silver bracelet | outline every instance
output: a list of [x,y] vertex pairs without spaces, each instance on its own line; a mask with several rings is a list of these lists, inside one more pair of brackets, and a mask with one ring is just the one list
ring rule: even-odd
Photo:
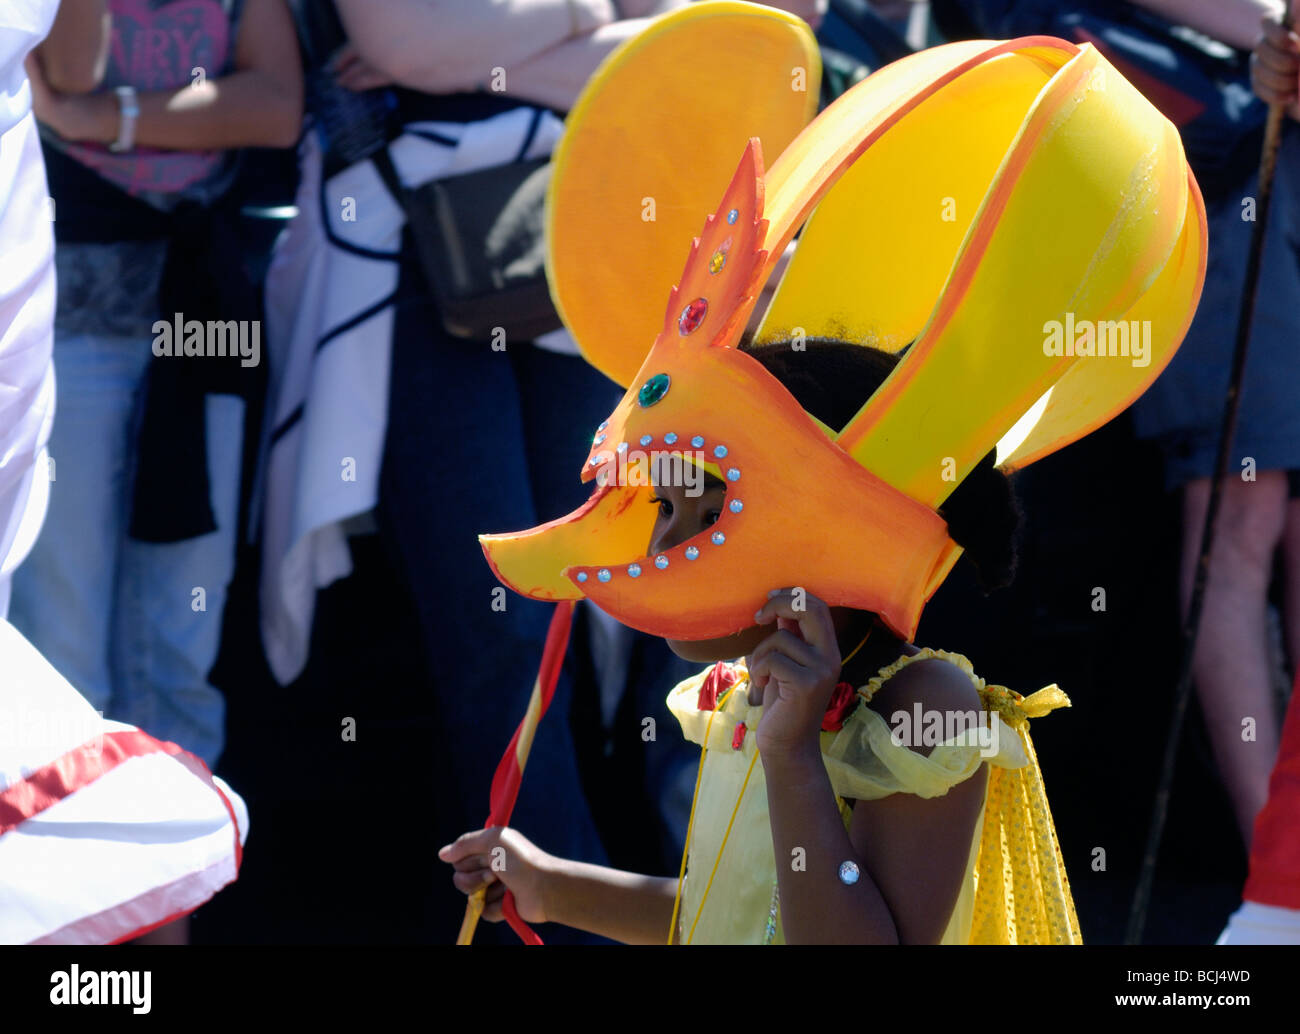
[[139,113],[138,99],[134,87],[128,85],[115,87],[120,115],[119,129],[117,139],[108,145],[110,151],[117,153],[129,152],[134,147],[135,126]]

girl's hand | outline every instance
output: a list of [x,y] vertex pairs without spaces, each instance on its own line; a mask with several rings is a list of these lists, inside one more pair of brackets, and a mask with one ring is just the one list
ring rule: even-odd
[[453,884],[467,896],[484,885],[488,886],[482,918],[491,922],[499,922],[504,918],[500,904],[507,889],[513,893],[520,918],[529,923],[548,922],[545,907],[545,887],[551,858],[516,831],[507,827],[492,827],[464,834],[455,841],[439,850],[438,857],[454,867]]
[[1265,21],[1263,36],[1251,56],[1250,66],[1252,87],[1257,95],[1268,104],[1283,104],[1291,118],[1300,118],[1300,107],[1297,103],[1297,93],[1300,77],[1300,37],[1277,23]]
[[746,662],[751,683],[762,691],[763,715],[755,732],[760,753],[770,760],[810,751],[819,753],[819,736],[824,715],[841,670],[841,658],[830,610],[824,602],[802,589],[774,589],[767,603],[754,616],[758,625],[776,622],[778,628],[757,646]]

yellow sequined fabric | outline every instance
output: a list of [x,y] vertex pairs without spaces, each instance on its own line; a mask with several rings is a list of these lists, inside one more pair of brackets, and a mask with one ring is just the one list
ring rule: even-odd
[[[857,707],[839,731],[822,733],[822,754],[834,792],[841,798],[871,800],[899,792],[930,798],[942,795],[989,763],[985,805],[969,851],[967,875],[940,943],[1081,943],[1078,923],[1026,721],[1070,702],[1055,685],[1024,698],[1002,687],[986,685],[963,655],[927,649],[889,665],[858,691],[865,703],[907,663],[938,657],[961,668],[972,679],[989,714],[992,745],[960,735],[944,738],[926,757],[895,741],[885,717],[865,706]],[[764,780],[755,773],[742,798],[740,791],[754,748],[753,731],[763,708],[749,704],[742,686],[717,714],[696,706],[706,670],[674,687],[667,702],[689,740],[702,745],[710,714],[714,719],[704,763],[679,925],[679,938],[694,925],[693,943],[764,943],[776,871]],[[716,861],[717,875],[702,909],[703,886]],[[734,808],[737,817],[724,850],[720,841]],[[738,748],[732,747],[739,724],[747,726]],[[775,944],[785,941],[778,916]],[[735,672],[744,677],[744,663],[736,663]]]

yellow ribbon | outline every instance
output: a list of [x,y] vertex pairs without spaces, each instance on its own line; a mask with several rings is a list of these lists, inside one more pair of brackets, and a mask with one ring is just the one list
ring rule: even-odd
[[1058,708],[1072,706],[1069,698],[1054,682],[1026,697],[1001,685],[985,684],[980,691],[981,699],[987,709],[996,710],[1008,725],[1017,728],[1032,718],[1039,718]]

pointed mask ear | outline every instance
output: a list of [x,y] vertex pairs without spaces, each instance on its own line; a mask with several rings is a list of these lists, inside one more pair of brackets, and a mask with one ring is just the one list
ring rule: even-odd
[[632,382],[659,330],[668,293],[678,281],[691,239],[721,197],[751,136],[759,138],[765,155],[779,155],[816,113],[821,73],[819,46],[805,22],[783,12],[746,2],[691,4],[662,17],[610,55],[586,87],[566,121],[566,132],[554,156],[546,210],[547,271],[557,308],[588,361],[625,388]]

